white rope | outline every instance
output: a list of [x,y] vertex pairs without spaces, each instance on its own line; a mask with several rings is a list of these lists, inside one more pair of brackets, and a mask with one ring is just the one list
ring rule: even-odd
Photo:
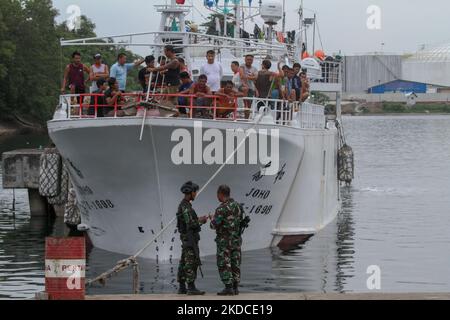
[[[141,128],[140,133],[139,141],[142,141],[145,127],[145,121],[147,117],[148,107],[149,106],[145,106],[144,114],[143,116]],[[153,70],[150,75],[149,80],[147,91],[146,99],[146,103],[148,103],[150,98],[150,93],[151,85],[153,77]],[[153,95],[155,95],[156,91],[156,89],[160,74],[160,72],[157,72],[156,80],[155,81],[155,85],[153,89]],[[164,85],[165,75],[164,75],[162,79],[162,85]],[[167,57],[163,56],[166,62],[167,64]],[[159,67],[161,66],[159,63]]]
[[150,74],[148,86],[147,91],[146,102],[148,102],[150,97],[151,81],[152,83],[153,75],[153,70]]
[[144,114],[143,116],[141,128],[139,141],[142,141],[143,139],[144,130],[145,126],[145,121],[147,117],[147,115],[148,107],[145,107]]

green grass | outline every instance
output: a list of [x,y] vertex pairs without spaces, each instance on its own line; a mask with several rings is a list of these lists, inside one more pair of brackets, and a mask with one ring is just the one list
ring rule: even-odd
[[404,103],[399,103],[383,102],[383,111],[386,113],[450,113],[450,105],[442,103],[443,104],[416,104],[415,106],[409,107]]

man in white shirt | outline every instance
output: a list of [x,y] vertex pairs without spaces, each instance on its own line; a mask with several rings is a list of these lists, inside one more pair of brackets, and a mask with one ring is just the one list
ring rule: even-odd
[[215,62],[215,51],[211,50],[207,52],[207,63],[202,66],[200,73],[206,75],[208,79],[208,83],[207,84],[213,93],[218,92],[221,88],[221,82],[223,75],[223,69],[220,63]]

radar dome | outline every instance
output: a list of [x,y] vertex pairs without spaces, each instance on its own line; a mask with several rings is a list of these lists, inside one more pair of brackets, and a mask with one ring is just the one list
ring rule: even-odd
[[265,21],[266,24],[277,24],[283,17],[283,7],[281,3],[279,2],[266,2],[268,3],[263,3],[260,8],[260,14],[261,18]]

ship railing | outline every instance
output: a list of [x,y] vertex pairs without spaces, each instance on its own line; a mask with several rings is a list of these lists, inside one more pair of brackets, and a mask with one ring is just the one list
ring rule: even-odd
[[308,77],[312,83],[316,83],[337,84],[342,83],[342,62],[324,61],[320,63],[320,68],[307,68],[308,72]]
[[251,114],[252,115],[248,118],[254,121],[258,121],[261,123],[271,123],[281,125],[290,126],[292,122],[294,113],[297,111],[299,106],[290,101],[286,100],[263,98],[241,98],[242,103],[245,107],[245,105],[250,106]]
[[165,111],[181,117],[210,119],[215,120],[242,121],[247,121],[250,119],[251,111],[242,101],[236,97],[232,97],[217,95],[207,95],[171,94],[156,93],[150,94],[147,102],[147,94],[143,93],[125,93],[121,95],[121,99],[113,104],[101,103],[106,102],[105,96],[101,94],[69,94],[60,96],[60,103],[57,111],[60,117],[71,119],[80,119],[99,118],[104,117],[111,118],[142,116],[146,107],[151,111],[147,115],[158,117],[160,114],[159,110]]
[[[325,107],[321,105],[314,104],[307,102],[303,102],[299,108],[298,106],[298,111],[296,115],[296,119],[300,128],[305,129],[321,129],[325,128],[326,124]],[[297,106],[301,103],[296,102]]]
[[70,94],[60,96],[60,106],[57,111],[58,118],[73,119],[89,119],[102,118],[143,117],[145,108],[149,109],[147,117],[162,117],[165,110],[172,116],[195,119],[205,119],[223,121],[248,122],[252,123],[257,121],[262,124],[275,124],[285,126],[299,127],[305,129],[323,129],[325,125],[324,107],[306,102],[302,103],[276,99],[248,98],[233,97],[214,95],[206,95],[202,96],[185,94],[166,94],[160,93],[150,94],[148,102],[146,93],[124,93],[120,102],[109,104],[102,103],[105,99],[104,95],[98,94]]
[[286,44],[275,42],[268,42],[264,40],[250,39],[243,39],[189,32],[165,31],[158,31],[156,32],[148,32],[124,34],[68,40],[61,40],[61,46],[106,46],[129,47],[150,47],[156,50],[157,54],[162,54],[162,50],[165,45],[172,44],[176,50],[187,49],[194,51],[197,48],[201,47],[203,51],[202,57],[206,51],[213,49],[218,50],[229,49],[237,56],[241,56],[247,54],[253,54],[256,56],[263,56],[267,55],[280,56],[289,54]]
[[273,99],[251,98],[243,98],[242,100],[247,101],[247,103],[251,104],[251,114],[250,119],[264,124],[274,124],[295,127],[305,129],[324,129],[326,124],[325,107],[321,105],[313,104],[309,102],[304,102]]

